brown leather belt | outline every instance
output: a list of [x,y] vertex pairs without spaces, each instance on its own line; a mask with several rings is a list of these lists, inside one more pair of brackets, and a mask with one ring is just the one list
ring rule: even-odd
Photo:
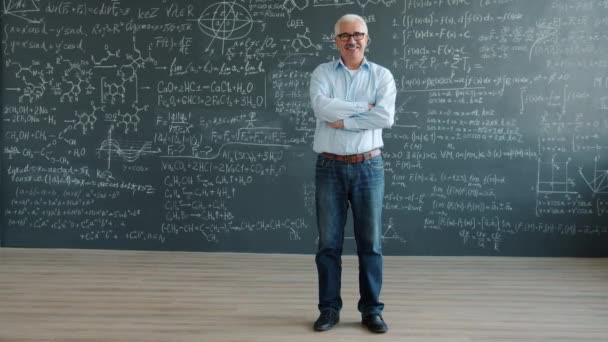
[[320,154],[325,158],[342,162],[347,163],[358,163],[375,157],[381,154],[381,149],[375,149],[361,154],[347,155],[340,155],[324,152]]

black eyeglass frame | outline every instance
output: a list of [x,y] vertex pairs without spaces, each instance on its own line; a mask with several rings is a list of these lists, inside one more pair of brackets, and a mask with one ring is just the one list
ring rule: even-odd
[[[352,34],[348,33],[344,32],[346,33],[343,33],[336,35],[336,39],[337,38],[343,42],[347,42],[350,41],[351,37],[356,41],[362,41],[367,34],[368,33],[362,32],[356,32]],[[359,38],[356,37],[358,36]]]

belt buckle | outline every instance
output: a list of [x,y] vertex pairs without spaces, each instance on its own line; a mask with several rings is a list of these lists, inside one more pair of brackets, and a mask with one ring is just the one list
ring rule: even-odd
[[359,155],[354,154],[356,155],[350,155],[344,156],[345,158],[345,162],[348,163],[354,163],[358,162],[358,159]]

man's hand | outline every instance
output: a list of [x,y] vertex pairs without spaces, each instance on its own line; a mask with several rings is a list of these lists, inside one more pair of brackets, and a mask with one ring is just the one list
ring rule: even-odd
[[343,129],[344,127],[344,121],[342,120],[337,120],[339,121],[331,122],[326,122],[326,124],[330,127],[338,129]]
[[[344,121],[342,120],[337,120],[339,121],[331,122],[326,122],[326,125],[333,128],[338,129],[344,129]],[[368,111],[370,111],[374,108],[374,104],[368,104]]]

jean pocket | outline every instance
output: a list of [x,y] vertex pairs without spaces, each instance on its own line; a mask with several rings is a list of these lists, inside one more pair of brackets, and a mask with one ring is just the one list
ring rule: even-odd
[[330,168],[333,164],[334,161],[330,159],[325,158],[321,156],[318,156],[316,164],[316,168],[317,170],[321,170]]
[[382,156],[377,156],[367,161],[371,168],[375,170],[376,171],[384,170],[384,164]]

